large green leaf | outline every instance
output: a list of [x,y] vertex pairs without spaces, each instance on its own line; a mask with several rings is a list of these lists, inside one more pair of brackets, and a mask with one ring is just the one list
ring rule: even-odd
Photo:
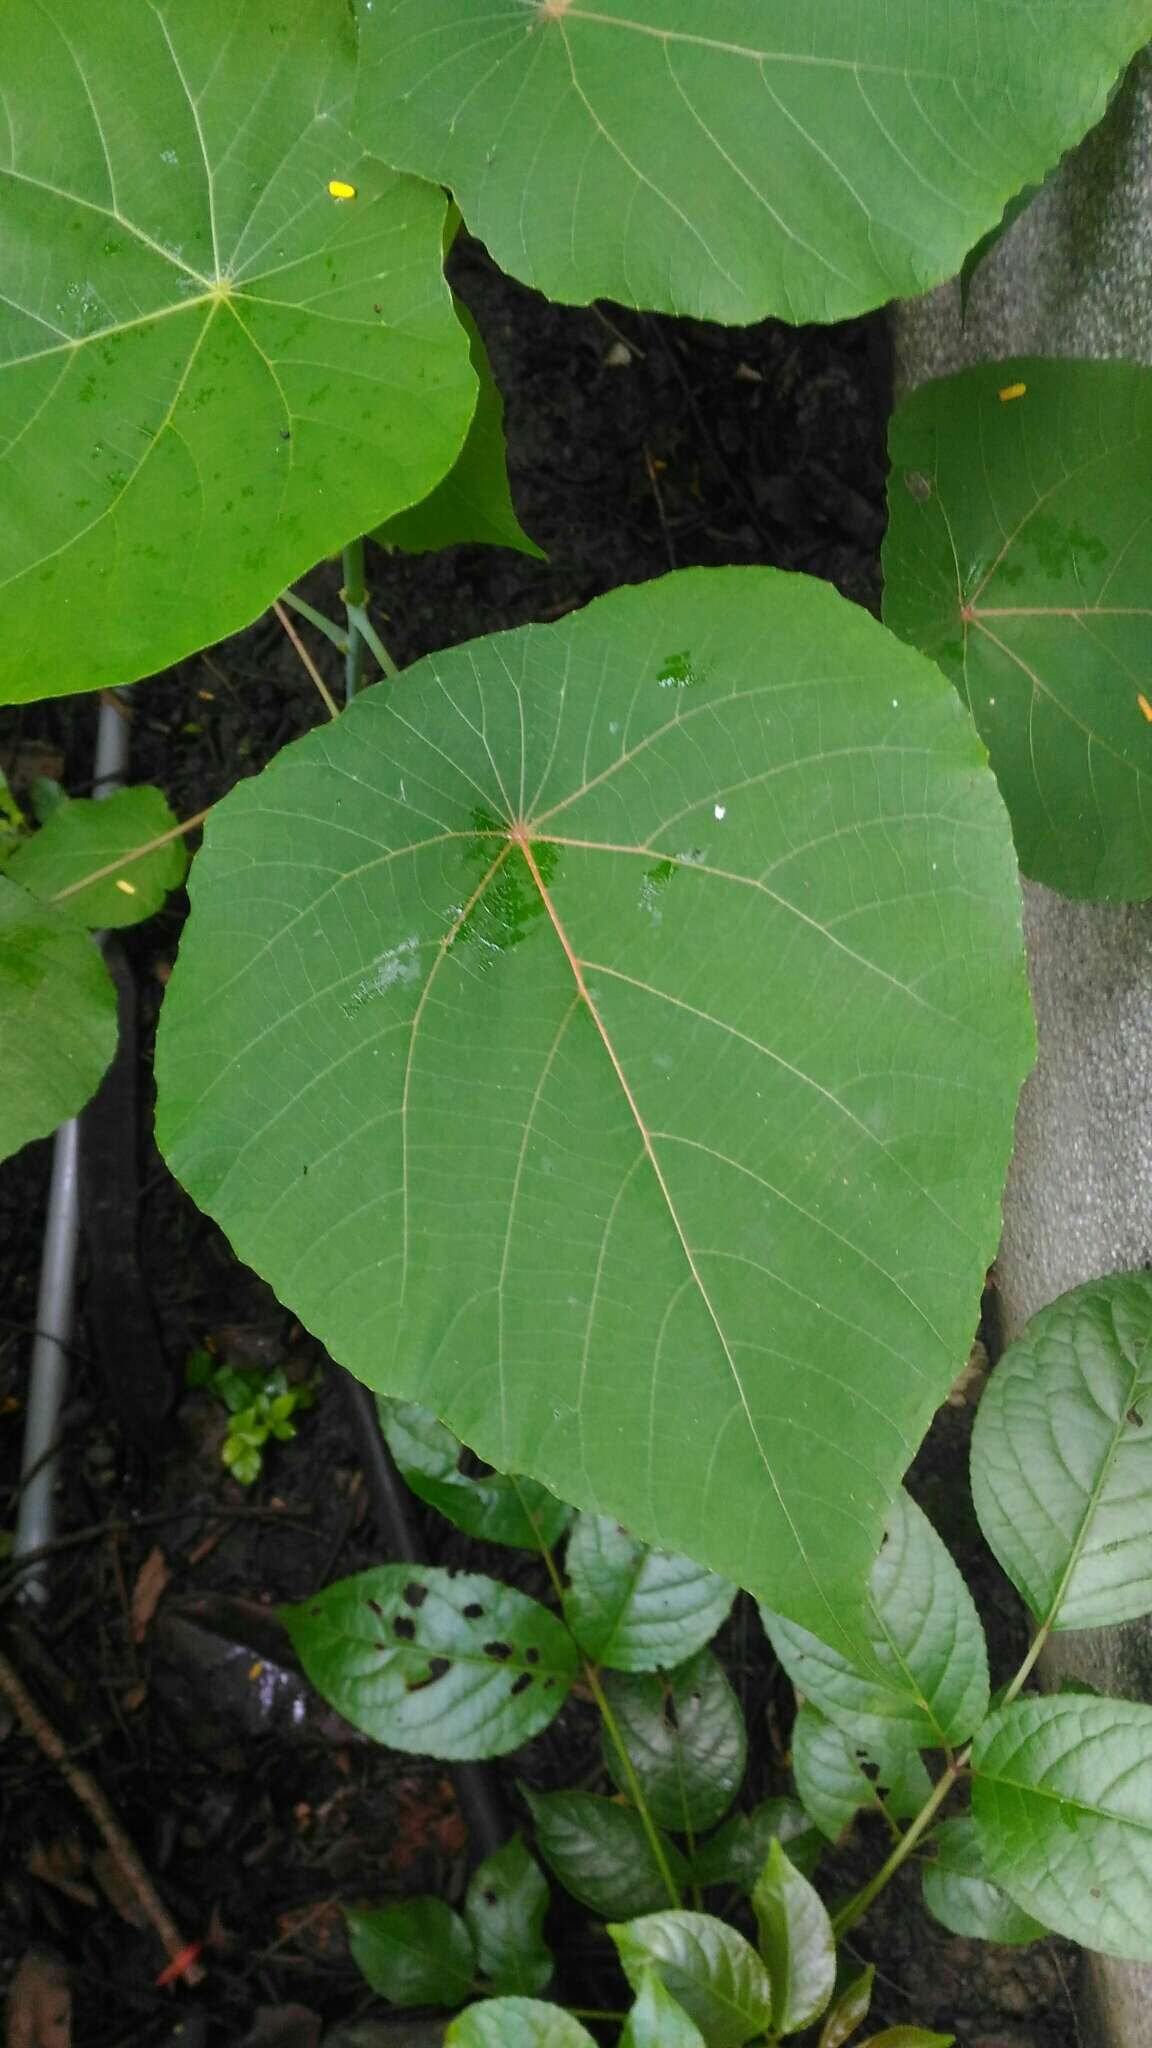
[[919,1753],[899,1738],[881,1741],[856,1739],[823,1715],[815,1706],[806,1701],[797,1712],[792,1734],[792,1760],[797,1789],[807,1814],[826,1837],[837,1842],[860,1812],[886,1813],[896,1820],[914,1817],[930,1796],[932,1785]]
[[523,530],[513,505],[507,471],[502,401],[479,330],[467,308],[457,300],[455,309],[468,337],[470,356],[477,381],[476,403],[467,436],[451,470],[424,500],[380,525],[372,537],[383,545],[418,554],[462,543],[477,542],[508,547],[539,558],[544,554]]
[[833,1642],[849,1642],[885,1512],[928,1419],[956,1373],[999,1227],[998,1197],[1031,1036],[1020,954],[1016,873],[1003,810],[970,722],[938,671],[821,583],[755,569],[689,571],[605,597],[580,614],[438,654],[292,747],[215,807],[191,883],[193,908],[160,1027],[160,1137],[174,1171],[308,1327],[369,1385],[425,1403],[497,1469],[526,1471],[562,1496],[723,1572]]
[[[345,125],[355,73],[355,35],[344,0],[195,0],[106,0],[91,9],[60,0],[9,0],[4,17],[5,138],[0,145],[0,270],[0,701],[67,693],[141,676],[250,621],[292,579],[356,534],[423,496],[454,462],[474,407],[475,379],[440,269],[442,195],[363,157]],[[354,189],[344,201],[328,190],[333,179]]]
[[469,2007],[450,2023],[445,2035],[445,2048],[596,2048],[592,2036],[560,2007],[525,1998],[511,1997],[480,2002]]
[[506,269],[555,298],[583,303],[597,297],[742,324],[772,314],[798,321],[834,319],[924,288],[954,273],[970,245],[998,220],[1010,193],[1041,174],[1103,113],[1111,80],[1151,30],[1147,0],[1046,0],[1042,23],[1028,0],[958,0],[946,7],[905,0],[879,7],[838,0],[764,8],[761,0],[713,0],[705,12],[688,0],[528,0],[354,0],[364,53],[355,125],[368,146],[389,161],[451,185],[469,225]]
[[1107,1277],[1074,1289],[1035,1316],[998,1365],[979,1408],[973,1439],[971,1473],[974,1505],[991,1548],[1037,1618],[1058,1629],[1111,1626],[1152,1610],[1152,1274],[1142,1273]]
[[902,1490],[894,1503],[870,1582],[872,1668],[864,1669],[798,1626],[766,1611],[762,1616],[772,1644],[798,1691],[851,1736],[883,1744],[891,1738],[912,1747],[942,1747],[957,1744],[970,1735],[988,1710],[989,1682],[985,1638],[973,1601],[947,1549],[920,1508]]
[[34,1139],[48,1135],[57,1125],[80,1110],[95,1090],[116,1049],[116,992],[95,943],[51,906],[42,903],[4,876],[0,876],[0,1153],[2,1159]]
[[1134,364],[1019,360],[980,367],[920,388],[898,410],[891,429],[890,525],[885,546],[885,618],[896,631],[939,661],[969,706],[1005,795],[1024,872],[1071,896],[1142,899],[1152,891],[1152,372]]
[[494,1471],[478,1475],[466,1469],[466,1458],[459,1440],[429,1411],[418,1404],[378,1398],[381,1425],[395,1461],[408,1487],[465,1533],[479,1540],[533,1549],[559,1540],[570,1518],[571,1510],[535,1482]]
[[[126,927],[146,919],[161,907],[169,891],[183,880],[189,857],[181,839],[171,839],[144,855],[137,850],[174,829],[177,821],[159,789],[144,784],[100,798],[57,802],[41,829],[21,844],[4,866],[8,877],[45,901],[64,889],[70,892],[58,907],[67,922],[103,929]],[[102,873],[119,861],[125,864],[111,873]]]
[[461,1918],[440,1898],[420,1896],[378,1909],[344,1909],[352,1955],[371,1988],[397,2006],[460,2005],[472,1990],[475,1973],[472,1940]]
[[282,1615],[309,1678],[346,1719],[388,1746],[445,1758],[485,1758],[515,1748],[547,1726],[563,1703],[575,1675],[575,1652],[566,1630],[549,1611],[520,1592],[485,1577],[422,1566],[386,1565],[343,1579]]
[[674,1667],[703,1647],[723,1624],[735,1599],[735,1588],[690,1559],[656,1550],[634,1537],[608,1517],[585,1514],[576,1518],[565,1554],[569,1584],[564,1603],[567,1623],[587,1655],[614,1670],[639,1672]]
[[775,2033],[795,2033],[814,2023],[827,2008],[836,1980],[836,1942],[828,1912],[810,1882],[792,1865],[777,1839],[773,1841],[765,1867],[751,1895],[758,1926],[760,1951],[767,1966],[772,1988],[772,2025]]
[[1021,1908],[987,1875],[973,1819],[965,1817],[944,1822],[931,1837],[936,1857],[923,1865],[922,1885],[925,1904],[936,1919],[953,1933],[1011,1945],[1031,1942],[1044,1937],[1048,1929]]
[[464,1906],[465,1921],[474,1942],[478,1972],[500,1992],[530,1995],[545,1988],[553,1972],[553,1959],[542,1932],[549,1901],[548,1883],[518,1834],[480,1864],[469,1881]]
[[1152,1706],[1075,1696],[1024,1699],[992,1716],[973,1745],[973,1816],[985,1868],[992,1879],[1031,1916],[1086,1947],[1133,1961],[1152,1961]]
[[768,2028],[771,2018],[771,1988],[767,1971],[753,1948],[737,1930],[707,1914],[676,1910],[651,1915],[608,1928],[631,1986],[638,1991],[653,1968],[667,1989],[699,2027],[708,2048],[737,2048]]
[[[576,1899],[603,1917],[653,1910],[669,1902],[669,1887],[639,1813],[611,1799],[580,1791],[535,1793],[523,1792],[535,1823],[538,1848],[556,1877]],[[666,1866],[675,1883],[686,1877],[686,1867],[676,1845],[665,1838],[660,1842]]]
[[[718,1660],[705,1651],[669,1675],[608,1673],[603,1684],[615,1722],[653,1818],[677,1832],[696,1831],[713,1825],[728,1809],[743,1779],[748,1746],[741,1706]],[[622,1792],[630,1790],[615,1745],[604,1732],[605,1764]]]

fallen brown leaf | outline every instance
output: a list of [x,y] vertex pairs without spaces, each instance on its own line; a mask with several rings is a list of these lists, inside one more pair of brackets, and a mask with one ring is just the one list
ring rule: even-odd
[[170,1572],[162,1548],[155,1544],[148,1554],[137,1576],[131,1597],[130,1616],[134,1642],[138,1644],[143,1641],[161,1598],[170,1580]]
[[27,1951],[10,1986],[7,2003],[6,2048],[71,2048],[71,1998],[67,1971],[61,1959],[52,1951],[33,1947]]

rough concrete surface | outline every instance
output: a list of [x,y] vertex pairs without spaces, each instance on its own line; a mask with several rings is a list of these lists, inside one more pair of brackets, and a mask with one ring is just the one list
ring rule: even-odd
[[[1039,1036],[1039,1062],[1022,1098],[1005,1206],[1005,1230],[998,1266],[1006,1336],[1014,1336],[1034,1311],[1080,1280],[1152,1263],[1152,904],[1120,907],[1072,903],[1038,886],[1025,885],[1025,925]],[[897,309],[897,373],[902,389],[977,362],[1021,354],[1152,360],[1152,54],[1143,54],[1103,124],[1064,165],[978,271],[963,322],[956,284]],[[1152,1701],[1152,1623],[1057,1638],[1047,1662],[1050,1680],[1060,1673],[1084,1677],[1100,1689]],[[1152,1969],[1096,1958],[1090,1963],[1084,2025],[1093,2048],[1152,2048]]]

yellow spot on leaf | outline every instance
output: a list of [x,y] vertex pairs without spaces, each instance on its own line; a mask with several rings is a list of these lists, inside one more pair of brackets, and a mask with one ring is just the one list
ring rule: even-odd
[[262,1675],[264,1668],[263,1661],[257,1660],[249,1667],[247,1675],[250,1681],[254,1681]]
[[115,886],[123,893],[127,895],[133,895],[137,893],[135,885],[122,878],[117,878]]
[[1023,397],[1027,391],[1027,385],[1023,382],[1018,382],[1002,388],[999,392],[1000,402],[1010,402]]
[[1152,704],[1143,693],[1138,693],[1137,700],[1139,706],[1146,720],[1152,723]]
[[328,192],[333,198],[344,201],[351,200],[357,196],[357,188],[352,184],[340,179],[331,179],[328,184]]

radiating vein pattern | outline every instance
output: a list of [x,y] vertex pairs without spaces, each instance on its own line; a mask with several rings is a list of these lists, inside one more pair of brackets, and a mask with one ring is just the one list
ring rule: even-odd
[[963,711],[935,670],[822,585],[765,571],[687,572],[600,600],[582,615],[439,654],[296,746],[218,806],[195,874],[193,914],[168,1002],[159,1056],[162,1137],[175,1171],[336,1356],[376,1387],[423,1402],[484,1456],[753,1587],[833,1642],[864,1582],[888,1501],[964,1350],[995,1228],[1015,1095],[1030,1053],[1007,822]]
[[891,519],[885,549],[885,618],[894,630],[940,662],[968,703],[988,750],[1011,815],[1024,872],[1071,896],[1142,901],[1152,890],[1152,370],[1133,364],[1025,360],[989,365],[923,387],[900,408],[892,425]]
[[891,0],[883,7],[856,0],[712,0],[705,10],[691,0],[355,0],[363,54],[356,130],[385,160],[451,184],[467,220],[506,268],[555,297],[582,303],[595,297],[743,323],[771,314],[797,320],[838,318],[948,277],[1021,185],[1038,179],[1103,111],[1109,85],[1149,32],[1144,0],[1046,0],[1041,25],[1033,0]]
[[[440,272],[441,195],[361,159],[347,129],[355,47],[343,0],[306,0],[287,10],[275,0],[114,0],[88,11],[59,0],[15,0],[6,12],[0,152],[0,702],[129,681],[251,620],[287,582],[356,533],[423,496],[450,467],[469,422],[475,382]],[[355,202],[341,206],[327,191],[334,173],[355,180]]]

